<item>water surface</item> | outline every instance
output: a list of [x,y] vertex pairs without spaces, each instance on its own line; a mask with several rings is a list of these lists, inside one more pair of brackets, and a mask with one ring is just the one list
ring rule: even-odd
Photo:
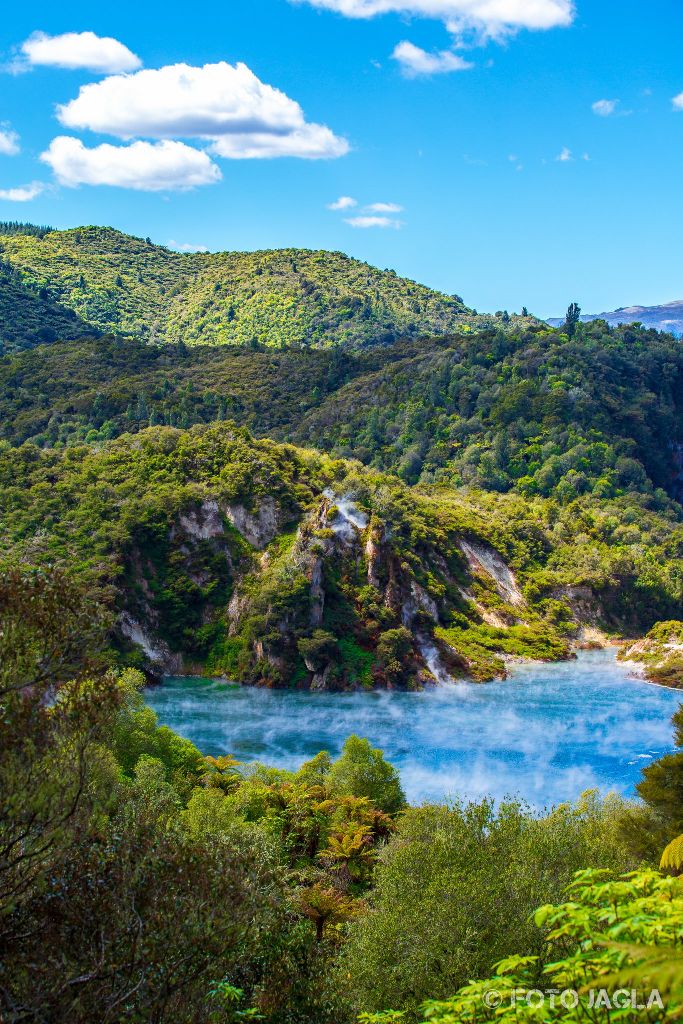
[[539,807],[575,798],[587,787],[633,795],[642,767],[672,748],[673,730],[669,719],[683,698],[683,694],[657,687],[631,676],[632,668],[617,662],[613,651],[583,652],[575,663],[517,665],[508,681],[479,685],[465,682],[418,693],[384,693],[317,694],[238,687],[216,681],[174,676],[145,694],[160,721],[194,742],[206,754],[230,753],[243,761],[259,760],[282,768],[295,768],[323,748],[336,757],[350,732],[369,738],[400,769],[404,787],[411,803],[453,795],[468,797],[518,795]]

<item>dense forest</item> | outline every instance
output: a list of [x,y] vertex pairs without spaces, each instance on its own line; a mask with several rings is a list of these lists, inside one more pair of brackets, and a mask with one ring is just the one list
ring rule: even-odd
[[14,444],[26,441],[49,447],[104,440],[155,424],[181,427],[232,419],[245,425],[255,434],[311,446],[397,474],[408,483],[427,482],[556,497],[565,502],[590,493],[599,498],[638,493],[656,502],[680,493],[683,464],[680,447],[683,428],[683,351],[678,341],[653,331],[593,324],[580,327],[571,339],[560,331],[538,328],[516,333],[485,332],[470,336],[405,341],[360,352],[251,349],[203,346],[190,349],[150,345],[109,337],[64,343],[0,359],[0,436]]
[[[70,314],[89,331],[114,332],[156,343],[219,344],[328,347],[334,344],[356,346],[391,341],[398,337],[446,333],[454,329],[530,323],[531,317],[480,316],[466,307],[458,295],[448,296],[397,276],[393,270],[382,271],[338,253],[290,249],[250,253],[182,254],[108,228],[86,227],[72,230],[19,232],[14,225],[3,230],[0,224],[0,255],[5,273],[0,282],[0,300],[11,270],[28,294],[22,303],[28,306],[35,295],[58,307],[60,317]],[[59,323],[51,316],[46,327],[56,332],[48,339],[38,335],[30,317],[7,330],[0,324],[0,350],[13,351],[61,336]]]
[[[641,663],[652,682],[683,688],[683,354],[678,340],[641,327],[570,321],[555,330],[526,315],[478,315],[461,301],[335,253],[287,251],[183,255],[102,227],[64,231],[6,222],[0,228],[0,1016],[12,1024],[238,1024],[480,1024],[487,1021],[658,1024],[683,1017],[683,708],[674,717],[676,749],[644,767],[636,801],[589,791],[573,803],[539,811],[513,799],[408,806],[397,770],[363,737],[350,736],[338,758],[323,751],[293,771],[209,756],[156,720],[142,689],[167,673],[193,673],[294,690],[424,689],[457,676],[483,683],[506,676],[511,659],[564,660],[578,648],[622,640],[621,657]],[[516,1003],[519,990],[573,991],[574,1005]],[[636,989],[643,1005],[594,1006],[594,992]]]
[[[653,871],[663,844],[683,832],[683,749],[644,769],[639,804],[587,794],[578,802],[540,815],[513,801],[407,807],[395,769],[367,741],[351,736],[337,760],[322,752],[294,773],[207,756],[158,723],[139,695],[142,678],[132,669],[118,675],[101,664],[108,616],[94,614],[91,596],[62,573],[17,568],[0,573],[0,692],[3,710],[0,720],[0,1006],[7,1021],[101,1022],[140,1021],[211,1024],[256,1020],[277,1024],[396,1024],[539,1020],[536,1009],[511,997],[513,990],[574,989],[577,1002],[543,1019],[576,1022],[595,1019],[588,989],[638,989],[649,1012],[620,1005],[618,1018],[628,1024],[677,1020],[683,1007],[680,966],[683,895],[680,880]],[[492,990],[503,997],[489,1012],[484,994]],[[676,718],[678,745],[683,744],[681,712]]]

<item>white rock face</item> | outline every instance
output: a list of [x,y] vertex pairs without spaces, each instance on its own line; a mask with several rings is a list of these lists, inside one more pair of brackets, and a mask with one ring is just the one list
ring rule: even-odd
[[435,602],[423,587],[422,587],[414,580],[410,580],[410,598],[404,602],[401,612],[402,621],[404,626],[410,626],[414,619],[418,611],[422,611],[429,615],[436,624],[439,620],[438,608]]
[[228,505],[225,509],[225,514],[235,528],[252,546],[258,549],[263,549],[273,540],[278,531],[279,524],[276,504],[273,498],[265,496],[262,500],[257,514],[250,513],[241,505]]
[[225,535],[224,527],[218,503],[214,500],[205,500],[198,509],[179,516],[179,525],[188,535],[196,539],[209,539]]
[[460,540],[459,545],[468,562],[469,568],[476,572],[483,572],[493,580],[498,593],[503,600],[516,607],[523,607],[526,603],[517,583],[514,575],[497,550],[481,542],[470,540]]
[[123,612],[119,619],[119,627],[124,637],[141,649],[153,666],[161,671],[171,674],[182,672],[182,657],[172,653],[166,644],[160,640],[153,640],[145,630],[143,626],[127,612]]

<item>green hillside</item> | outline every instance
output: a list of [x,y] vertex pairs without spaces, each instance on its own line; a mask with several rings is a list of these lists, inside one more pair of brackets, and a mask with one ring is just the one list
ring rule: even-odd
[[52,298],[48,290],[42,287],[28,287],[19,272],[3,259],[0,251],[0,354],[4,351],[14,351],[32,347],[36,345],[77,338],[92,332],[90,326],[82,322],[74,311],[61,305]]
[[[463,327],[481,327],[497,322],[507,327],[507,317],[479,317],[466,307],[458,296],[446,296],[386,270],[382,271],[339,253],[290,249],[249,253],[181,254],[108,228],[90,227],[30,234],[3,232],[0,225],[2,259],[16,269],[23,284],[35,294],[44,294],[99,332],[123,333],[153,342],[328,347],[337,344],[360,346],[423,334],[444,334]],[[0,340],[9,348],[29,347],[35,340],[29,332],[23,339],[11,333],[11,317],[0,318]],[[513,323],[528,322],[527,318],[511,318]]]
[[643,632],[658,619],[680,616],[683,594],[679,557],[683,541],[682,521],[640,508],[635,528],[629,502],[575,503],[563,510],[553,501],[432,488],[418,490],[354,463],[267,440],[254,441],[245,430],[228,423],[183,431],[160,426],[110,442],[99,449],[84,445],[59,452],[26,445],[0,449],[0,553],[5,561],[63,567],[89,587],[94,598],[116,608],[118,659],[153,670],[221,673],[248,682],[328,688],[381,685],[417,686],[449,671],[485,680],[505,673],[505,654],[554,660],[568,656],[568,641],[586,625]]
[[181,427],[233,418],[255,434],[312,446],[398,475],[406,482],[473,486],[498,492],[516,490],[526,495],[554,496],[565,505],[580,496],[595,499],[624,496],[662,508],[669,497],[681,497],[680,443],[683,436],[683,350],[676,340],[649,330],[590,324],[571,339],[562,332],[541,327],[505,335],[493,331],[435,339],[420,339],[360,350],[281,350],[199,346],[187,350],[105,338],[47,346],[0,360],[0,436],[14,444],[29,440],[41,446],[96,442],[153,425]]

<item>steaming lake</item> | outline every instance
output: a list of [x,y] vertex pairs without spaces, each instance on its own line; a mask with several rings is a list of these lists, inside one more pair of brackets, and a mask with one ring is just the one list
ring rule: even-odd
[[191,740],[207,755],[230,753],[245,762],[257,760],[283,768],[295,768],[323,748],[336,756],[350,732],[369,738],[399,768],[409,801],[437,800],[455,794],[467,797],[519,795],[538,807],[577,797],[584,789],[596,787],[632,795],[642,767],[672,748],[673,730],[669,720],[683,698],[683,694],[651,685],[631,676],[632,668],[617,662],[614,651],[582,652],[576,662],[515,666],[510,680],[482,685],[463,682],[418,693],[386,692],[326,694],[244,688],[217,681],[173,676],[145,694],[160,721]]

